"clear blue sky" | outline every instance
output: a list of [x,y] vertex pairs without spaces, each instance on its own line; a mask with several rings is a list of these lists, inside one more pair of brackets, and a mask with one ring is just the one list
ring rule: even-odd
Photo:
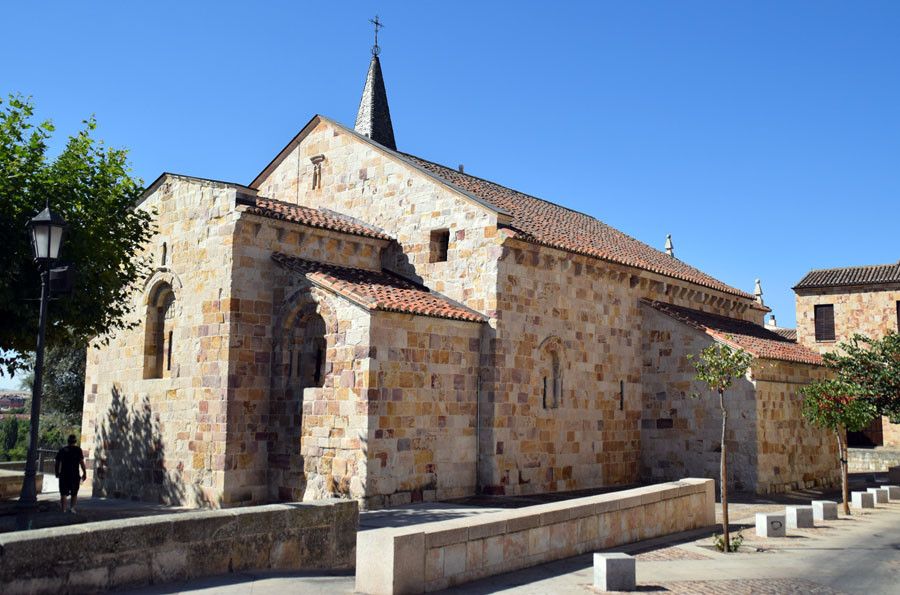
[[894,262],[900,259],[897,228],[900,203],[900,3],[894,2],[489,2],[50,2],[6,2],[0,93],[17,92],[33,96],[41,116],[54,120],[60,136],[74,132],[83,118],[96,113],[100,136],[111,145],[129,147],[135,171],[149,183],[163,170],[248,183],[315,112],[352,125],[369,58],[372,26],[366,21],[377,12],[387,26],[381,33],[382,61],[399,149],[454,166],[464,162],[467,171],[588,213],[658,248],[671,232],[680,258],[735,286],[751,291],[758,276],[781,325],[794,325],[793,285],[811,268]]

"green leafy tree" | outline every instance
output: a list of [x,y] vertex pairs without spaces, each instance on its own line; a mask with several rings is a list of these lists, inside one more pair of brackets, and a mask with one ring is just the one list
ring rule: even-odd
[[5,418],[0,429],[3,439],[0,443],[0,460],[13,461],[21,461],[25,459],[27,448],[27,443],[29,428],[29,424],[28,420],[20,420],[12,415]]
[[848,455],[846,437],[848,431],[860,431],[870,423],[876,414],[875,406],[864,398],[858,396],[856,387],[838,379],[830,379],[814,382],[800,389],[804,396],[803,409],[804,417],[818,427],[833,431],[837,440],[842,483],[843,512],[849,516]]
[[134,257],[152,235],[151,213],[133,208],[142,190],[140,180],[132,177],[125,150],[109,148],[92,137],[97,124],[93,118],[86,120],[83,129],[69,139],[61,153],[52,160],[47,155],[49,138],[54,129],[50,121],[35,123],[32,102],[19,96],[10,96],[4,105],[0,99],[0,235],[5,243],[0,255],[0,346],[0,373],[12,374],[25,363],[25,353],[33,350],[38,323],[40,280],[25,227],[28,220],[44,208],[46,202],[67,221],[69,228],[60,259],[74,265],[77,271],[77,285],[73,295],[51,302],[47,338],[48,345],[61,344],[71,339],[77,344],[86,344],[91,337],[108,337],[111,331],[132,326],[126,319],[130,304],[128,297],[132,286],[148,274],[150,264]]
[[14,448],[18,440],[18,432],[19,426],[17,418],[13,415],[10,415],[3,420],[2,427],[0,427],[0,432],[2,432],[2,442],[4,450],[8,451]]
[[722,418],[720,469],[720,492],[723,514],[723,542],[726,546],[723,551],[731,551],[730,544],[728,504],[727,479],[727,458],[726,437],[728,416],[725,400],[726,391],[731,388],[735,380],[745,376],[750,367],[753,357],[742,349],[734,349],[724,344],[714,344],[707,347],[698,356],[689,355],[696,370],[696,379],[706,384],[714,393],[718,394]]
[[843,383],[843,389],[871,403],[877,415],[887,415],[893,423],[900,423],[900,334],[891,332],[880,339],[874,339],[858,334],[839,344],[835,350],[823,356],[826,366],[835,372],[836,377]]
[[[86,346],[66,342],[61,344],[53,345],[46,350],[43,380],[43,401],[48,412],[57,413],[73,421],[77,420],[82,413],[84,392],[86,356]],[[33,382],[33,354],[30,354],[28,362],[29,371],[22,379],[21,388],[31,390]]]

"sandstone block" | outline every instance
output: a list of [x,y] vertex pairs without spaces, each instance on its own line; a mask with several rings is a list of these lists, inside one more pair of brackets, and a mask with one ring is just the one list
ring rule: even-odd
[[834,520],[838,518],[837,502],[820,500],[821,501],[812,501],[813,519],[819,521],[830,520]]
[[594,553],[594,588],[603,591],[635,591],[636,581],[635,560],[632,556],[622,553]]
[[814,515],[812,506],[786,506],[786,514],[787,528],[810,528],[814,527]]
[[873,493],[858,491],[851,492],[851,505],[856,508],[875,508],[875,497]]
[[767,538],[772,537],[786,537],[786,518],[784,514],[764,513],[756,513],[756,532],[758,536]]

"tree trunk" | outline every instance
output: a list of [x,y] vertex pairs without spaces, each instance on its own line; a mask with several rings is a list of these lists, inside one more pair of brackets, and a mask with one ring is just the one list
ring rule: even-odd
[[729,517],[728,511],[727,488],[727,461],[726,440],[727,412],[724,401],[724,390],[719,390],[720,406],[722,413],[721,457],[720,466],[720,489],[723,518],[723,530],[724,552],[730,552]]
[[841,473],[843,508],[845,515],[850,515],[849,498],[848,465],[848,454],[845,442],[845,430],[840,427],[836,429],[836,434],[838,442],[839,452],[839,457]]

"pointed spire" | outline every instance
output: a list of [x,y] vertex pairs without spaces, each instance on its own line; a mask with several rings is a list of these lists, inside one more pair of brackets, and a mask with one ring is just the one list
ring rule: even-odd
[[666,238],[665,247],[666,252],[669,256],[674,258],[675,254],[674,253],[674,247],[671,234],[668,234]]
[[759,304],[764,305],[763,298],[763,291],[762,291],[760,279],[756,278],[755,283],[754,295],[756,300]]
[[392,150],[396,150],[396,146],[384,82],[379,57],[380,49],[377,38],[378,29],[384,26],[377,17],[372,22],[375,26],[375,44],[372,48],[372,56],[355,124],[355,131]]

